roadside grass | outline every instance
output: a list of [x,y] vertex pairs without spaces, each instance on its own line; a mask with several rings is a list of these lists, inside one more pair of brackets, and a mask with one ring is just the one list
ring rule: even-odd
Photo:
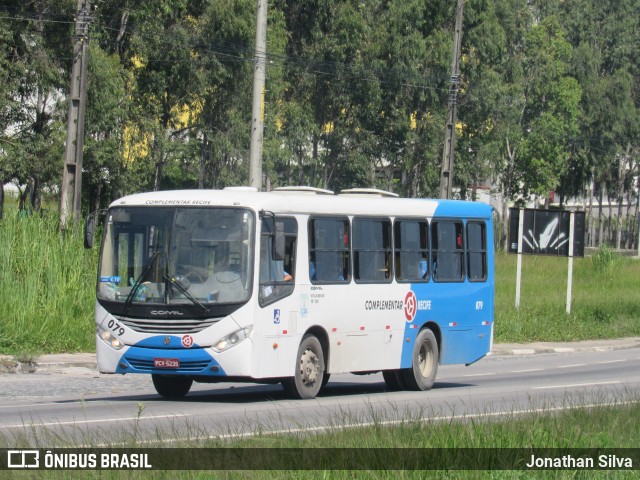
[[520,309],[515,309],[516,255],[496,254],[495,342],[570,341],[640,336],[640,260],[618,255],[603,247],[594,256],[574,259],[571,314],[566,315],[566,295],[568,259],[564,258],[524,255],[523,259]]
[[[172,440],[178,432],[155,431],[156,442],[148,443],[136,438],[136,428],[126,428],[120,438],[95,438],[87,445],[88,436],[79,435],[69,443],[52,434],[50,438],[41,433],[36,445],[26,437],[34,432],[26,425],[23,433],[9,438],[6,433],[0,435],[0,442],[13,448],[90,447],[119,448],[185,448],[184,455],[201,455],[227,448],[265,449],[264,453],[252,449],[251,455],[278,455],[276,449],[333,449],[334,453],[347,449],[358,449],[411,448],[474,449],[480,460],[489,454],[497,467],[506,470],[437,470],[367,470],[367,464],[360,470],[295,470],[301,466],[313,465],[313,451],[298,459],[292,458],[290,470],[180,471],[38,471],[38,478],[98,478],[102,479],[123,478],[254,479],[292,478],[301,479],[324,478],[352,479],[423,478],[427,477],[461,479],[471,478],[490,479],[533,478],[599,478],[616,479],[637,478],[637,470],[628,471],[618,470],[600,471],[592,469],[531,471],[525,468],[521,457],[514,465],[514,452],[506,449],[573,449],[636,448],[640,441],[640,402],[637,391],[621,393],[618,402],[595,402],[588,406],[570,407],[571,399],[566,398],[557,405],[531,406],[500,416],[461,416],[451,419],[441,419],[437,412],[424,412],[419,416],[411,416],[390,425],[375,416],[368,418],[367,427],[352,427],[349,416],[336,421],[328,431],[317,433],[296,432],[272,435],[256,429],[254,437],[233,439],[208,438],[207,433],[192,426],[188,436],[180,431],[181,441]],[[10,471],[6,478],[32,478],[33,472]],[[372,459],[377,453],[363,453],[364,458]],[[378,465],[385,460],[376,458]]]
[[40,215],[22,215],[14,209],[7,209],[0,223],[0,313],[0,352],[25,356],[36,356],[42,353],[57,352],[94,351],[94,328],[93,314],[96,277],[97,250],[84,250],[82,229],[76,224],[64,232],[60,232],[57,212],[45,212]]
[[[36,356],[40,354],[94,350],[94,311],[98,247],[88,251],[83,248],[83,233],[80,224],[61,234],[56,209],[52,208],[39,215],[21,215],[13,203],[7,201],[4,218],[0,220],[0,353]],[[622,257],[605,248],[592,257],[574,259],[572,311],[570,315],[565,314],[567,271],[567,258],[523,256],[523,264],[520,309],[515,308],[516,255],[496,254],[495,342],[568,341],[640,336],[640,261],[627,257]]]

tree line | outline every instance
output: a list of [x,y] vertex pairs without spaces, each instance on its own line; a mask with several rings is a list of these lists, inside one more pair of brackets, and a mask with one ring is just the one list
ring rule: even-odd
[[[586,192],[603,202],[637,202],[640,138],[639,94],[640,0],[467,0],[464,9],[454,182],[461,198],[474,198],[477,187],[490,185],[504,199],[516,203],[533,195],[546,199],[552,190],[561,201]],[[267,46],[263,166],[266,186],[301,184],[336,190],[355,186],[388,189],[405,196],[437,196],[449,94],[450,70],[456,2],[451,0],[275,0],[269,1]],[[256,13],[256,0],[105,0],[92,2],[82,201],[86,213],[104,207],[114,198],[135,191],[180,188],[216,188],[247,183]],[[39,210],[43,194],[59,192],[64,154],[68,92],[77,0],[4,0],[0,6],[0,183],[12,181],[19,186],[20,208]],[[634,216],[626,216],[627,227],[637,229],[637,205]]]

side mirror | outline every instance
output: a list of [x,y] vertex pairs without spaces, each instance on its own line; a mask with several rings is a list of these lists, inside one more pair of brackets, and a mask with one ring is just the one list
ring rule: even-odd
[[285,245],[284,222],[275,222],[275,235],[273,245],[272,255],[272,259],[276,261],[280,261],[284,260],[285,256]]
[[90,249],[93,247],[93,243],[95,235],[96,221],[96,217],[93,213],[87,216],[85,227],[85,231],[84,246],[86,249]]

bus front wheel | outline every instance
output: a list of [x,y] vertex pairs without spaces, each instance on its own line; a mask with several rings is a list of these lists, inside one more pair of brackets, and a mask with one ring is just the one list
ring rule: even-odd
[[193,381],[191,378],[185,376],[169,375],[152,374],[153,383],[157,393],[166,398],[177,398],[184,397],[189,391],[192,385]]
[[319,340],[313,335],[308,334],[304,336],[297,352],[295,374],[294,376],[283,379],[282,384],[288,396],[295,399],[310,399],[315,397],[319,392],[322,387],[325,373],[324,354]]
[[412,357],[412,367],[402,370],[402,379],[405,386],[411,390],[420,390],[422,391],[431,389],[435,381],[438,365],[438,345],[434,333],[429,329],[423,329],[418,335],[414,345]]

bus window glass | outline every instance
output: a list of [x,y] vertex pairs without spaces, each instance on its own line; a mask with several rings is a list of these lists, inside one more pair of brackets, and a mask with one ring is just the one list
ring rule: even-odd
[[431,226],[432,240],[432,265],[433,277],[435,281],[444,282],[456,282],[463,281],[465,276],[464,257],[463,224],[460,222],[436,220],[432,222]]
[[349,228],[349,220],[340,218],[315,218],[310,220],[309,227],[309,266],[310,278],[313,283],[346,283],[350,281],[350,260],[349,251],[350,247]]
[[478,222],[467,222],[467,231],[468,267],[467,265],[469,281],[485,281],[487,278],[487,263],[486,240],[486,228],[484,223]]
[[425,282],[429,280],[428,229],[427,221],[407,220],[397,220],[394,224],[396,281],[401,282]]
[[[259,302],[262,307],[293,293],[294,288],[295,266],[295,258],[297,235],[297,224],[295,219],[278,217],[274,219],[268,218],[262,219],[262,225],[260,243],[260,270],[259,277],[260,281]],[[277,260],[273,258],[274,240],[275,240],[273,227],[279,223],[283,224],[285,239],[285,256],[283,260]]]
[[354,218],[353,223],[353,244],[354,266],[354,279],[358,282],[379,282],[386,283],[391,281],[391,222],[387,219],[372,219]]

